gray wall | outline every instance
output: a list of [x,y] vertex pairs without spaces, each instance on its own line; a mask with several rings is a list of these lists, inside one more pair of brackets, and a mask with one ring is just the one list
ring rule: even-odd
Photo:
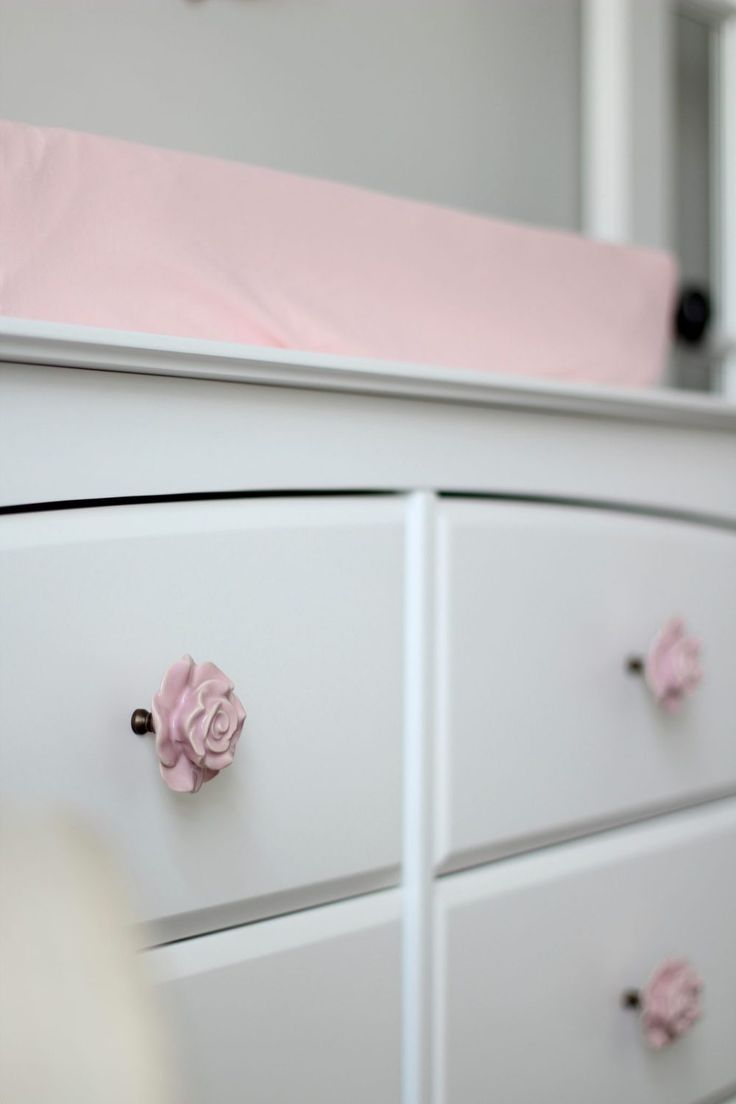
[[60,125],[307,173],[529,222],[568,228],[580,227],[580,0],[167,0],[0,0],[0,116],[29,122]]
[[676,25],[676,111],[674,187],[676,209],[675,228],[676,238],[675,242],[684,278],[712,286],[712,262],[710,246],[711,188],[710,167],[711,163],[710,76],[710,29],[706,22],[699,21],[684,13],[678,13]]
[[[675,213],[673,242],[680,267],[682,283],[692,283],[709,289],[717,304],[718,290],[712,244],[712,186],[711,172],[714,136],[711,115],[712,46],[711,38],[713,31],[707,20],[694,18],[688,11],[678,11],[675,20],[675,113],[673,191]],[[672,379],[681,387],[708,390],[718,386],[720,375],[721,358],[710,354],[707,344],[691,350],[678,345],[673,362]]]

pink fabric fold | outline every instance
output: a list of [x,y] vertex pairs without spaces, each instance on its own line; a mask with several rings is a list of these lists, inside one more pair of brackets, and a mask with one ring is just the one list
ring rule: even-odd
[[58,129],[0,122],[0,314],[19,317],[532,376],[637,386],[654,383],[662,369],[670,323],[675,267],[667,254],[592,242],[571,234],[529,228],[329,182]]

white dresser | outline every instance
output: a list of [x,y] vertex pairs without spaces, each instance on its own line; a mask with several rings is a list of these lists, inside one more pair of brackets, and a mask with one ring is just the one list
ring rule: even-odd
[[[736,409],[676,395],[607,393],[188,341],[6,322],[0,327],[0,776],[4,793],[19,802],[69,804],[102,832],[133,878],[146,950],[182,1059],[182,1104],[392,1104],[721,1104],[736,1092]],[[167,668],[187,652],[226,671],[248,713],[234,763],[195,793],[172,793],[158,771],[155,739],[131,732],[131,712],[150,705]],[[662,962],[689,961],[703,982],[701,1018],[670,1045],[655,1050],[644,1038],[642,1009],[624,1007]],[[676,712],[658,705],[642,666],[652,639],[676,615],[701,642],[703,679]]]

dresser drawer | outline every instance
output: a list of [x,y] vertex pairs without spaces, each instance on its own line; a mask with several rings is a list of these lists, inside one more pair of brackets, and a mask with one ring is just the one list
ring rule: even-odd
[[293,1104],[298,1101],[326,1104],[399,1104],[401,1097],[401,952],[400,893],[394,890],[160,948],[146,955],[152,976],[160,988],[163,1010],[167,1012],[180,1086],[180,1104]]
[[[736,535],[726,531],[599,510],[559,506],[445,500],[439,507],[437,562],[438,593],[437,702],[437,863],[446,871],[546,841],[576,835],[588,826],[614,824],[657,810],[736,790],[736,713],[732,706],[736,671]],[[656,704],[644,677],[627,671],[628,658],[645,655],[659,628],[676,615],[702,643],[703,681],[675,714]]]
[[[400,806],[402,735],[403,506],[399,499],[344,497],[136,505],[0,518],[0,694],[3,704],[2,787],[17,799],[51,799],[75,806],[117,844],[139,889],[141,917],[152,923],[157,942],[396,882],[401,849]],[[148,707],[167,667],[185,653],[216,663],[231,679],[248,713],[234,763],[195,793],[174,793],[161,781],[154,738],[133,735],[130,719],[134,707]]]
[[[725,1095],[736,1082],[736,958],[733,939],[736,928],[736,802],[729,801],[602,836],[441,879],[437,898],[438,1074],[440,1104],[485,1104],[490,1098],[522,1104],[559,1100],[572,1104],[692,1104]],[[644,986],[663,961],[681,957],[688,959],[703,981],[701,1019],[676,1041],[657,1051],[644,1039],[639,1012],[623,1006],[622,994]]]

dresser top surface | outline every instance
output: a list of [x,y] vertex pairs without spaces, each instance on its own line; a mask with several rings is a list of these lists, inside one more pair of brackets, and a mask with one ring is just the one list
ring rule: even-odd
[[513,377],[394,362],[143,333],[133,333],[96,328],[0,317],[0,362],[29,364],[236,382],[303,389],[433,400],[498,409],[518,409],[723,430],[736,430],[736,404],[717,398],[664,390],[632,390]]

